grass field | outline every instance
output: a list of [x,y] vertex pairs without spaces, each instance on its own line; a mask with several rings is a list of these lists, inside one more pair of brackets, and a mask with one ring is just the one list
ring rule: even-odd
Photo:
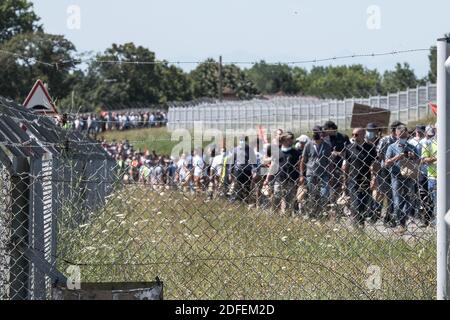
[[[340,223],[332,223],[283,216],[226,202],[222,199],[205,202],[202,196],[196,198],[173,191],[155,192],[144,186],[129,185],[123,187],[110,197],[106,206],[92,217],[90,222],[73,230],[60,229],[61,241],[60,254],[67,260],[81,264],[82,281],[152,281],[157,275],[165,284],[165,299],[416,299],[434,299],[436,284],[435,263],[436,257],[434,236],[418,236],[400,237],[394,233],[382,232],[370,228],[365,231],[355,230],[344,221]],[[381,286],[375,291],[368,283],[379,267]]]
[[170,155],[173,148],[179,141],[171,141],[171,134],[167,130],[165,126],[160,128],[139,129],[124,131],[112,131],[106,132],[101,134],[98,138],[104,138],[108,141],[117,140],[115,141],[129,140],[132,145],[137,149],[143,150],[147,149],[151,151],[154,150],[159,154],[165,154]]

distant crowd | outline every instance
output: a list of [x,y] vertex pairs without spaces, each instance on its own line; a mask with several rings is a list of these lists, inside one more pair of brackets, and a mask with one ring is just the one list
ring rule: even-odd
[[59,125],[67,129],[72,129],[86,132],[90,135],[96,136],[98,133],[115,130],[123,130],[159,127],[167,125],[167,113],[164,111],[158,111],[152,112],[149,111],[145,112],[103,112],[99,114],[87,114],[70,117],[65,114],[56,120]]
[[118,173],[125,183],[139,183],[156,190],[168,189],[205,195],[206,201],[221,197],[233,202],[240,202],[253,206],[270,208],[283,214],[301,215],[318,219],[338,219],[347,214],[358,228],[368,223],[382,222],[387,227],[395,228],[402,232],[406,230],[408,221],[415,221],[423,227],[435,225],[437,162],[436,126],[419,126],[409,131],[405,124],[397,121],[390,125],[387,136],[382,133],[386,130],[371,122],[367,127],[354,129],[351,138],[339,132],[335,123],[328,121],[322,126],[315,126],[311,136],[303,135],[296,139],[292,133],[279,129],[272,141],[268,142],[258,138],[241,137],[238,145],[229,150],[223,145],[206,150],[196,149],[191,153],[173,157],[136,149],[127,141],[102,142],[103,148],[117,160]]

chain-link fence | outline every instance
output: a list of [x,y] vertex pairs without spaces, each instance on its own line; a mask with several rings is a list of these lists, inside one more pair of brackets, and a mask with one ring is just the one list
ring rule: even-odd
[[1,193],[0,203],[1,253],[0,292],[3,299],[50,299],[52,285],[64,285],[74,267],[79,268],[82,282],[135,282],[152,281],[157,277],[164,282],[164,298],[170,299],[430,299],[436,296],[435,200],[436,184],[435,159],[436,155],[435,128],[419,128],[411,135],[403,125],[395,124],[383,138],[378,128],[354,129],[351,141],[332,129],[317,128],[296,142],[292,134],[279,132],[277,137],[238,137],[236,143],[221,141],[212,146],[186,151],[172,157],[134,150],[132,142],[99,143],[74,132],[61,129],[41,117],[23,111],[11,115],[14,105],[2,100],[0,122]]

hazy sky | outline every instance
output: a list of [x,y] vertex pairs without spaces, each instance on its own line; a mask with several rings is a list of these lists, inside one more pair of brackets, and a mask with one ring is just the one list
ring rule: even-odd
[[[113,43],[123,43],[131,41],[149,48],[157,54],[157,58],[172,61],[196,61],[223,55],[224,61],[294,61],[343,55],[423,48],[427,48],[434,44],[437,38],[450,31],[450,0],[409,1],[403,0],[342,0],[338,1],[324,0],[252,0],[126,0],[57,0],[34,0],[35,10],[42,19],[46,32],[63,34],[74,43],[79,51],[102,51]],[[428,73],[429,65],[426,51],[396,56],[373,58],[364,58],[334,62],[338,64],[362,63],[368,67],[381,70],[392,69],[396,62],[409,62],[419,76],[424,76]],[[67,9],[71,4],[80,7],[80,29],[70,29],[67,24],[69,16]],[[367,11],[370,6],[379,7],[379,15],[374,10]],[[193,67],[185,65],[187,70]]]

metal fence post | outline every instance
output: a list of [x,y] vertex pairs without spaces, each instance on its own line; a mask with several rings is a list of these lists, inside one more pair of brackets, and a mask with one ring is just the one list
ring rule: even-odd
[[450,166],[450,158],[447,153],[450,149],[450,111],[447,110],[450,106],[450,64],[445,63],[450,54],[450,39],[438,39],[438,76],[437,80],[438,128],[437,132],[438,142],[437,170],[438,174],[437,181],[438,188],[437,189],[437,300],[445,300],[449,298],[448,252],[449,243],[448,234],[448,226],[445,218],[450,208],[450,180],[448,177],[447,171]]
[[12,209],[11,237],[10,242],[11,249],[10,266],[10,298],[13,300],[25,300],[28,298],[30,286],[30,264],[25,255],[25,250],[27,250],[29,243],[28,235],[29,223],[28,209],[29,207],[29,176],[30,168],[27,158],[14,157],[13,165],[16,173],[11,179],[12,191],[11,189]]
[[[51,185],[51,193],[52,197],[51,204],[52,211],[51,222],[51,231],[52,235],[51,240],[51,263],[52,267],[56,268],[57,261],[56,259],[57,253],[58,237],[57,237],[59,230],[58,226],[58,222],[61,216],[62,212],[61,208],[61,204],[59,200],[58,189],[58,183],[52,182]],[[52,156],[51,161],[51,172],[50,179],[55,182],[58,178],[61,179],[59,173],[61,171],[60,166],[61,165],[57,157]]]
[[[39,256],[42,260],[45,260],[44,221],[44,203],[43,181],[42,158],[32,158],[30,161],[30,173],[29,221],[29,240],[35,255]],[[33,262],[31,262],[31,270],[30,275],[32,286],[30,291],[31,299],[36,300],[44,300],[46,296],[45,275],[39,267]]]

